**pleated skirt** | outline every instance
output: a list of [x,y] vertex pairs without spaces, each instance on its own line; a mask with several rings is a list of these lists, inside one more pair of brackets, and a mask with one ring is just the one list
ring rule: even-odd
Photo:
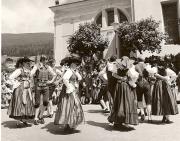
[[155,84],[154,83],[154,87],[152,95],[152,115],[174,115],[178,114],[178,108],[177,103],[175,99],[175,97],[171,89],[170,85],[166,82],[161,80],[157,80]]
[[54,122],[55,125],[58,125],[63,128],[64,127],[67,125],[69,125],[70,128],[76,128],[79,124],[83,123],[84,119],[84,115],[80,100],[79,99],[77,95],[76,96],[77,102],[76,104],[74,98],[72,94],[67,94],[66,91],[66,87],[64,84],[60,95],[59,98],[57,108],[58,106],[55,117]]
[[23,85],[20,85],[19,87],[14,90],[11,98],[10,104],[8,110],[8,112],[7,112],[10,118],[17,119],[33,119],[35,114],[35,110],[34,105],[32,100],[30,100],[29,94],[27,94],[26,99],[27,103],[25,105],[23,102],[23,96],[22,98],[23,90]]
[[111,122],[115,122],[113,123],[120,124],[124,123],[126,124],[137,125],[138,123],[137,105],[136,90],[128,85],[126,82],[118,82],[116,86],[116,89],[114,95],[113,101],[113,105],[111,113],[108,119]]

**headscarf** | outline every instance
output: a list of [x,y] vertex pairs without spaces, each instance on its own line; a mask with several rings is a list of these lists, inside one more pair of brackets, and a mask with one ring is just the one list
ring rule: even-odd
[[116,60],[117,64],[117,68],[121,69],[122,70],[127,70],[133,66],[134,60],[129,59],[127,56],[124,56],[120,59],[118,59]]

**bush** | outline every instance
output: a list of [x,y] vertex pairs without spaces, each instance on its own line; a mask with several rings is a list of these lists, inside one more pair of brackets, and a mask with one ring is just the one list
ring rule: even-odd
[[158,30],[159,24],[159,22],[156,22],[154,19],[150,18],[146,18],[148,19],[144,19],[138,22],[128,23],[129,22],[120,23],[118,28],[117,31],[120,40],[120,44],[123,54],[123,55],[127,55],[129,56],[130,51],[134,50],[138,50],[141,53],[146,50],[147,50],[153,53],[154,52],[156,51],[159,52],[161,51],[161,45],[160,45],[163,39],[167,39],[167,35],[166,35],[162,33]]
[[99,52],[97,51],[103,52],[108,46],[108,40],[103,38],[100,34],[100,27],[93,23],[84,23],[86,24],[81,24],[79,25],[79,29],[69,38],[68,43],[69,44],[68,49],[70,53],[76,53],[80,55],[81,56],[91,56],[91,58],[93,54]]

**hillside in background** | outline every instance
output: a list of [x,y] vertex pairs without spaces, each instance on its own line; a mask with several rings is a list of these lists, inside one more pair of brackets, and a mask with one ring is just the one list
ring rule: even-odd
[[15,56],[37,56],[35,55],[41,54],[52,55],[53,53],[53,42],[54,44],[53,37],[53,33],[32,33],[14,34],[9,34],[3,33],[1,37],[2,38],[1,41],[2,55]]

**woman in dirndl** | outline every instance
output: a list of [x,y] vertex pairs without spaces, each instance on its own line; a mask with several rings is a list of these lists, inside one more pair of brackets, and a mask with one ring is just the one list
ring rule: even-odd
[[109,122],[114,123],[114,127],[120,129],[121,131],[121,129],[129,131],[135,129],[132,127],[128,125],[137,125],[138,123],[137,105],[136,90],[136,86],[135,82],[136,82],[138,77],[138,73],[136,72],[134,67],[133,65],[133,61],[128,58],[129,57],[124,56],[120,61],[117,61],[118,67],[117,74],[113,73],[113,78],[114,76],[117,80],[116,88],[115,91],[113,99],[113,107],[110,115],[108,118]]
[[160,64],[158,67],[158,72],[155,74],[156,78],[156,82],[155,82],[153,91],[152,96],[152,115],[161,115],[163,116],[162,123],[172,123],[169,119],[169,115],[174,115],[178,114],[178,109],[177,104],[169,83],[169,75],[168,77],[164,66]]
[[28,126],[31,124],[28,124],[27,120],[35,118],[34,117],[34,109],[33,98],[31,94],[30,81],[30,68],[29,70],[31,60],[28,58],[24,57],[19,59],[16,64],[16,69],[9,77],[9,81],[13,86],[13,92],[10,104],[8,109],[8,113],[9,117],[17,120],[17,127],[21,127],[22,123],[26,126]]
[[63,76],[63,85],[62,90],[60,94],[58,104],[57,106],[58,108],[56,112],[54,123],[56,125],[58,125],[63,128],[65,132],[71,132],[80,124],[84,121],[84,115],[80,100],[79,99],[78,93],[79,82],[82,78],[77,69],[77,64],[80,63],[80,60],[72,58],[73,59],[69,58],[68,63],[69,68],[67,68]]

